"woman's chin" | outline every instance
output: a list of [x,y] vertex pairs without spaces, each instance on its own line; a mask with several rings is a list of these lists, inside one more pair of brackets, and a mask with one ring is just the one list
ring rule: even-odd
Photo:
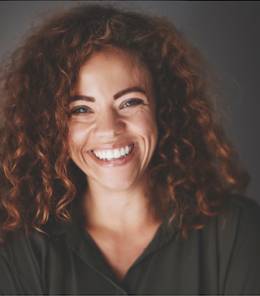
[[[134,187],[134,183],[135,184],[134,180],[129,180],[129,178],[117,178],[113,177],[115,178],[104,179],[96,180],[96,186],[99,186],[107,190],[108,191],[117,191],[115,192],[123,191],[127,191]],[[91,182],[90,183],[91,185]]]

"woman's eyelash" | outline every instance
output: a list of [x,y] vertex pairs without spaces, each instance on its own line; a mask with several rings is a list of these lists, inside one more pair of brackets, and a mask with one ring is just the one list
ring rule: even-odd
[[89,113],[93,113],[93,112],[90,107],[86,106],[79,106],[72,108],[71,112],[70,110],[71,114],[76,114]]
[[141,104],[145,105],[144,101],[141,99],[137,98],[133,98],[128,100],[120,104],[120,109],[127,107],[129,107],[139,105]]
[[[137,98],[134,98],[127,100],[121,103],[119,107],[121,109],[123,109],[129,107],[140,105],[140,104],[145,105],[144,100]],[[93,111],[90,107],[86,106],[77,106],[73,108],[72,108],[70,112],[71,115],[74,115],[88,113],[93,113]]]

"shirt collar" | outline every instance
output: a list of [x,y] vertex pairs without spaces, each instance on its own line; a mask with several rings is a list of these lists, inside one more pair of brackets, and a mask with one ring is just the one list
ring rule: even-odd
[[[54,218],[51,218],[46,227],[47,233],[56,239],[61,237],[65,239],[69,247],[82,256],[84,260],[93,265],[98,265],[98,267],[104,266],[104,258],[102,258],[102,255],[97,246],[92,238],[84,228],[82,221],[81,208],[80,203],[78,198],[72,202],[70,209],[71,216],[71,220],[67,222],[58,221]],[[166,215],[151,241],[150,242],[136,262],[136,264],[152,253],[156,251],[166,244],[176,235],[178,228],[174,219],[172,223],[168,223],[170,217]]]

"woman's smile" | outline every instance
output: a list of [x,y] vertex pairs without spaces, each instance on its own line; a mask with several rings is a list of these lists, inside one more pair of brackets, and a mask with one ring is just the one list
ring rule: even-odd
[[134,156],[135,149],[135,145],[134,144],[130,144],[128,145],[120,148],[112,149],[105,149],[91,150],[90,152],[94,160],[100,165],[105,167],[118,166],[124,165],[128,163]]

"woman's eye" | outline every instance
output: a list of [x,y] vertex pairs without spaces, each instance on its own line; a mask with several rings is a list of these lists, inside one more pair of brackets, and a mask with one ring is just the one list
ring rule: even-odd
[[142,104],[144,105],[144,101],[142,99],[134,98],[132,99],[128,99],[130,100],[124,101],[124,102],[120,104],[120,109],[122,109],[128,107],[134,106]]
[[70,112],[71,112],[72,115],[77,114],[92,113],[93,113],[92,109],[90,107],[86,106],[78,106],[73,108],[72,108]]

